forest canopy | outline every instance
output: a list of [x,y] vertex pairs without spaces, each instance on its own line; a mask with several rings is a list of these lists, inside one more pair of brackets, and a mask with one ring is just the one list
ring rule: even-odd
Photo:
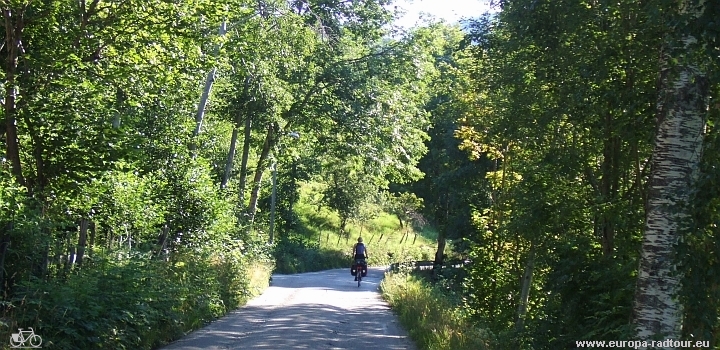
[[[396,215],[403,230],[423,223],[437,230],[434,278],[460,294],[464,316],[489,333],[498,349],[568,349],[576,340],[661,339],[700,339],[718,345],[720,254],[718,236],[720,185],[718,131],[720,80],[720,6],[715,2],[685,0],[677,2],[583,1],[574,3],[528,0],[496,2],[495,12],[457,24],[432,21],[408,30],[392,26],[397,16],[391,0],[178,0],[2,1],[5,38],[0,49],[3,127],[0,131],[0,281],[3,294],[2,334],[33,325],[58,348],[92,348],[118,341],[130,348],[154,348],[235,308],[249,298],[254,270],[261,266],[269,273],[277,257],[320,248],[317,238],[299,229],[300,188],[316,188],[317,204],[339,216],[339,236],[350,237],[349,223],[364,223],[381,211]],[[441,266],[451,257],[467,261],[455,274],[441,273]]]

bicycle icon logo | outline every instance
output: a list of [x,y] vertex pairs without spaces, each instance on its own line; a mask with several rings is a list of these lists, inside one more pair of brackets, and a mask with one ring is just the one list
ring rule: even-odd
[[[10,338],[10,348],[40,348],[42,343],[42,338],[38,335],[35,334],[33,329],[31,326],[29,331],[25,331],[21,328],[18,329],[18,333],[13,333]],[[27,342],[29,346],[25,346]]]

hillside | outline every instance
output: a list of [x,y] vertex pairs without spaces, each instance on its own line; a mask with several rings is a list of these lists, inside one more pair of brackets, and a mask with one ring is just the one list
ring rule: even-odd
[[368,204],[376,214],[367,221],[350,221],[342,235],[340,231],[340,217],[321,202],[317,183],[308,182],[300,185],[300,198],[294,209],[300,220],[289,236],[280,240],[276,255],[277,261],[276,272],[285,273],[308,272],[349,266],[351,258],[352,248],[358,237],[363,237],[369,252],[369,265],[387,265],[393,262],[412,260],[431,260],[435,255],[437,234],[432,227],[426,225],[422,227],[401,226],[397,217],[384,211],[376,204]]

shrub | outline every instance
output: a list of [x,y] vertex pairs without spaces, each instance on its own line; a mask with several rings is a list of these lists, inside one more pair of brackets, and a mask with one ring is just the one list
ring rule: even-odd
[[43,348],[72,349],[84,348],[133,349],[151,349],[176,339],[190,330],[200,327],[234,309],[267,285],[271,266],[260,260],[251,261],[236,250],[229,250],[209,256],[201,256],[177,253],[168,261],[161,261],[139,253],[97,257],[92,268],[82,269],[68,276],[65,280],[57,279],[46,281],[33,279],[20,283],[20,290],[10,302],[6,303],[5,320],[11,320],[0,335],[5,339],[19,327],[26,329],[32,327],[43,339]]

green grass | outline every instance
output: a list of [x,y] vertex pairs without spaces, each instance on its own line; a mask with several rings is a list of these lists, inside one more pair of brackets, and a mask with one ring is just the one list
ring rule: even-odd
[[381,284],[383,298],[387,300],[398,316],[402,325],[409,331],[410,336],[422,350],[480,350],[490,348],[491,335],[485,331],[473,325],[464,315],[458,301],[444,293],[441,289],[414,275],[404,272],[387,274]]
[[340,235],[340,220],[337,214],[326,207],[319,205],[319,186],[313,183],[305,183],[300,188],[300,201],[293,207],[300,219],[300,224],[293,233],[294,236],[303,238],[303,243],[295,243],[278,248],[276,255],[276,272],[285,273],[293,273],[315,271],[350,266],[352,248],[358,237],[362,236],[369,253],[368,263],[375,266],[414,260],[433,260],[436,248],[437,231],[428,226],[418,229],[406,226],[402,228],[397,217],[379,210],[375,217],[365,222],[350,222],[346,227],[347,235]]

